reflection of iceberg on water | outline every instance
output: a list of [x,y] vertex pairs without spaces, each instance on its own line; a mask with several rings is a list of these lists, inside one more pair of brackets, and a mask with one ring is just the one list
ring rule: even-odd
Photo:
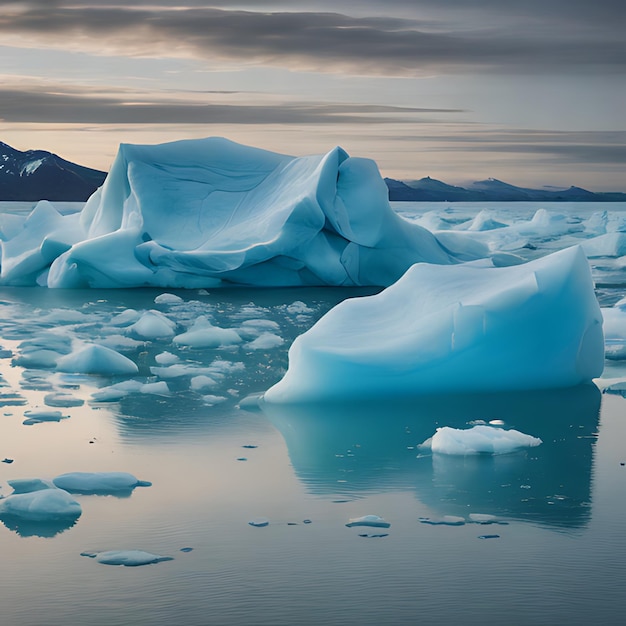
[[0,278],[3,284],[20,285],[37,284],[60,288],[158,286],[191,288],[227,285],[284,286],[321,285],[387,285],[399,278],[410,265],[421,261],[446,264],[488,255],[486,246],[476,242],[441,242],[430,232],[399,217],[389,206],[387,188],[373,160],[350,157],[341,147],[319,156],[293,157],[240,145],[219,137],[175,142],[153,146],[122,144],[103,186],[91,196],[80,214],[62,216],[49,202],[40,203],[23,223],[4,229]]
[[[488,513],[501,517],[531,521],[552,525],[576,527],[586,523],[590,515],[592,458],[601,397],[597,387],[586,385],[562,390],[445,396],[424,396],[396,401],[295,405],[262,403],[263,411],[284,437],[295,473],[311,492],[328,496],[357,497],[390,490],[415,492],[416,498],[439,514],[467,516],[471,513]],[[492,456],[454,456],[420,452],[419,445],[435,433],[437,427],[469,428],[475,420],[504,420],[504,428],[513,428],[541,439],[542,445],[511,454]]]

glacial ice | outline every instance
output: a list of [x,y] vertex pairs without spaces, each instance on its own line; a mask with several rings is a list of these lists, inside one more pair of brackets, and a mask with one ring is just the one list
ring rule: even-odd
[[51,521],[63,519],[76,519],[81,516],[82,510],[80,504],[66,491],[55,487],[46,482],[39,479],[20,480],[8,481],[9,485],[14,488],[14,492],[8,496],[0,500],[0,518],[9,517],[30,521],[39,522]]
[[432,437],[420,446],[430,448],[432,452],[437,454],[458,455],[464,456],[479,454],[490,454],[494,455],[507,454],[525,448],[534,447],[543,443],[540,439],[513,429],[507,430],[493,426],[477,425],[469,429],[460,429],[448,427],[440,427]]
[[370,514],[355,518],[351,518],[347,524],[346,522],[346,527],[355,527],[359,526],[388,528],[392,525],[386,521],[381,517],[377,515]]
[[[197,140],[184,140],[156,146],[122,144],[103,186],[94,193],[79,214],[62,215],[49,203],[41,201],[26,220],[5,222],[2,232],[1,284],[13,285],[41,285],[60,288],[157,286],[175,288],[201,288],[232,285],[276,286],[327,285],[390,285],[416,262],[447,264],[469,260],[488,253],[484,244],[447,235],[453,250],[427,230],[398,216],[389,205],[387,188],[373,160],[351,157],[338,146],[322,156],[293,157],[236,144],[220,137]],[[159,302],[173,302],[166,294]]]
[[604,347],[601,312],[595,296],[588,262],[581,247],[572,247],[522,265],[500,268],[477,267],[470,264],[447,266],[416,264],[396,283],[377,295],[344,301],[331,310],[308,331],[296,338],[289,351],[289,368],[284,378],[265,393],[263,402],[276,403],[312,402],[356,397],[406,395],[420,393],[515,390],[566,387],[588,382],[602,373],[604,362]]
[[85,556],[93,559],[102,564],[120,566],[135,567],[167,561],[173,560],[173,557],[158,555],[140,550],[110,550],[112,551],[92,552],[83,552],[80,556]]
[[56,366],[58,371],[72,373],[114,375],[131,375],[138,372],[138,367],[134,362],[121,354],[113,350],[97,344],[92,344],[81,347],[67,355],[58,359]]
[[130,473],[124,472],[73,472],[60,475],[52,479],[52,483],[58,488],[74,494],[86,494],[113,495],[121,493],[130,493],[135,487],[142,487],[151,486],[150,482],[140,480]]

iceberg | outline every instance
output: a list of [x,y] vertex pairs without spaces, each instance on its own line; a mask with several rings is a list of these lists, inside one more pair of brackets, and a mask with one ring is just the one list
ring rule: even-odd
[[134,475],[126,472],[72,472],[60,475],[52,479],[52,483],[58,488],[73,494],[118,495],[129,495],[137,487],[144,487],[151,486],[150,482],[137,479]]
[[589,265],[582,248],[576,246],[521,265],[506,267],[483,267],[470,264],[447,266],[416,264],[396,283],[377,295],[347,300],[334,307],[309,330],[295,339],[289,351],[289,366],[285,377],[264,394],[264,403],[287,403],[329,401],[350,398],[472,391],[500,391],[568,387],[589,382],[604,370],[604,345],[601,311],[595,296]]
[[82,552],[80,556],[83,556],[95,559],[99,563],[109,565],[134,567],[152,564],[173,560],[173,557],[153,554],[142,550],[109,550],[111,551],[93,552]]
[[366,285],[386,286],[396,281],[414,262],[449,264],[487,255],[487,248],[475,241],[450,240],[454,250],[423,227],[400,218],[390,207],[387,188],[373,160],[351,157],[339,146],[322,155],[294,157],[240,145],[220,137],[152,145],[122,144],[104,183],[89,199],[80,213],[64,216],[48,203],[38,205],[27,219],[3,230],[0,283],[10,285],[39,285],[57,288],[109,288],[148,286],[178,288],[202,288],[235,285],[267,286]]
[[14,487],[14,492],[8,496],[0,500],[0,518],[11,517],[34,522],[43,522],[68,519],[75,520],[83,513],[80,505],[67,491],[51,486],[44,481],[36,479],[19,479],[14,481],[8,481],[9,485]]
[[430,448],[433,453],[464,456],[481,454],[485,455],[490,454],[494,455],[507,454],[526,448],[535,447],[541,444],[543,440],[513,429],[507,430],[493,426],[477,425],[467,429],[460,429],[449,427],[439,427],[434,435],[420,446]]

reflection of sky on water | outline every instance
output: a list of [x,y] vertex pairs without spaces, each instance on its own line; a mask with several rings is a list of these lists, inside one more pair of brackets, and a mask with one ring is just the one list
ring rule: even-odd
[[[571,389],[550,391],[418,398],[392,403],[343,404],[310,406],[263,405],[263,411],[284,437],[295,472],[312,493],[352,498],[392,490],[413,490],[418,499],[443,515],[466,515],[472,512],[486,512],[506,517],[570,527],[584,525],[590,517],[592,457],[599,417],[600,393],[593,385]],[[442,426],[468,428],[470,420],[503,420],[506,426],[543,439],[539,447],[507,455],[461,457],[425,454],[416,447]]]

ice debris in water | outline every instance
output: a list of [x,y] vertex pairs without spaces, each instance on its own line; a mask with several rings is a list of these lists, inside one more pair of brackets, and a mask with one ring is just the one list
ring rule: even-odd
[[95,559],[99,563],[109,565],[133,567],[159,563],[173,560],[173,557],[153,554],[142,550],[110,550],[112,551],[92,552],[82,552],[81,555],[87,557]]
[[438,428],[434,436],[422,444],[421,447],[430,448],[433,453],[452,455],[467,455],[488,454],[495,455],[511,453],[524,448],[535,447],[542,443],[541,439],[525,434],[513,429],[507,430],[498,427],[483,425],[477,425],[467,429],[459,429],[448,427]]
[[23,422],[24,425],[32,425],[47,422],[60,422],[61,420],[69,418],[69,415],[63,415],[62,411],[46,410],[31,410],[24,413],[25,420]]
[[78,349],[65,356],[61,357],[57,362],[57,370],[62,372],[107,375],[131,375],[138,372],[138,367],[133,361],[112,349],[96,344],[91,344]]
[[150,482],[137,479],[134,475],[126,472],[72,472],[60,475],[52,479],[52,482],[57,488],[62,489],[70,493],[89,494],[114,494],[122,492],[130,492],[137,487],[145,487],[152,486]]
[[157,296],[154,300],[155,304],[176,304],[184,302],[183,298],[174,294],[168,293],[164,293]]
[[349,519],[349,522],[345,525],[348,527],[366,526],[371,527],[377,527],[388,528],[392,525],[387,522],[381,517],[377,515],[366,515],[361,517]]
[[274,333],[264,332],[255,339],[246,345],[246,349],[257,350],[270,350],[279,347],[284,343],[284,339]]
[[174,344],[198,349],[203,348],[214,348],[239,344],[242,340],[240,335],[233,329],[227,329],[215,326],[204,316],[200,316],[195,321],[192,327],[184,333],[175,336],[173,340]]
[[83,513],[80,505],[67,491],[56,488],[48,482],[37,479],[19,479],[8,481],[9,485],[14,488],[14,492],[8,496],[0,500],[0,517],[8,516],[36,522],[54,521],[60,519],[77,519]]
[[54,392],[44,396],[44,404],[53,407],[62,407],[66,408],[83,406],[84,400],[71,395],[70,394]]
[[466,523],[464,517],[450,515],[446,515],[439,518],[433,518],[423,517],[419,519],[420,523],[432,525],[461,526]]
[[143,313],[138,320],[128,327],[128,332],[134,337],[147,340],[168,339],[174,337],[176,328],[176,324],[157,310],[150,310]]
[[600,375],[604,366],[604,345],[601,313],[595,294],[588,262],[580,247],[572,247],[526,264],[501,268],[480,267],[470,264],[451,266],[419,264],[412,266],[398,282],[376,295],[345,300],[326,314],[309,330],[296,339],[289,350],[289,368],[284,378],[265,393],[265,402],[313,402],[343,398],[457,391],[495,391],[566,387],[588,382]]
[[248,523],[250,526],[257,527],[265,527],[269,525],[269,519],[264,517],[259,517],[249,521]]
[[218,137],[153,145],[122,144],[103,185],[91,196],[80,213],[62,216],[49,202],[41,201],[26,220],[15,223],[3,236],[0,281],[5,284],[69,288],[156,287],[195,289],[226,285],[285,286],[330,285],[389,285],[415,262],[448,263],[475,258],[476,242],[456,243],[454,253],[432,233],[397,216],[388,202],[388,189],[373,160],[351,157],[339,146],[322,155],[294,157],[240,145]]
[[181,359],[176,355],[167,351],[163,351],[165,352],[160,353],[155,356],[155,360],[159,365],[164,366],[171,365],[179,361]]

